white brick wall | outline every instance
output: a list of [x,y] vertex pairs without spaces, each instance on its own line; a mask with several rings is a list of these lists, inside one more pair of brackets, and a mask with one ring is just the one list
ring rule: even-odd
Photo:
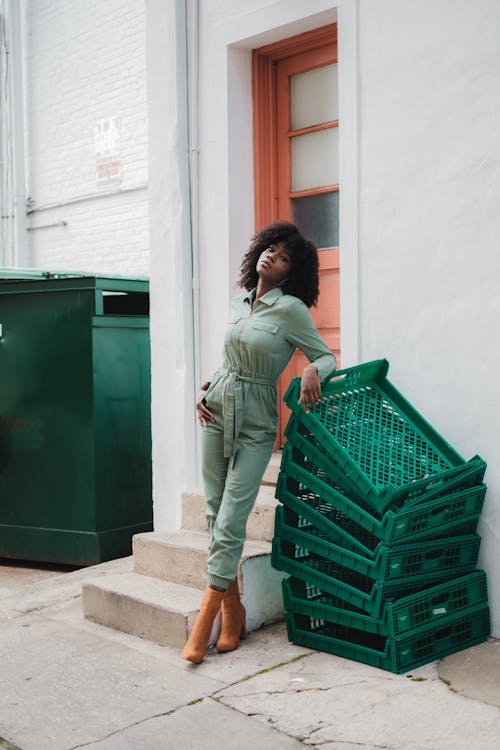
[[[27,0],[25,5],[26,53],[28,193],[36,201],[28,223],[33,228],[64,221],[67,225],[29,231],[30,265],[48,269],[70,269],[138,275],[149,274],[146,65],[144,0]],[[122,181],[119,185],[97,186],[94,125],[110,117],[121,117],[121,151]]]

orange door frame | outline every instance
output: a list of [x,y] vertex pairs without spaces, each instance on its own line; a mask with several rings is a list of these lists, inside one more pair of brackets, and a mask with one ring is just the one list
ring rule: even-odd
[[[253,97],[255,212],[255,227],[259,228],[276,219],[291,220],[290,179],[291,158],[290,153],[290,124],[289,120],[290,102],[289,76],[299,72],[337,62],[337,24],[332,24],[259,48],[253,52]],[[318,309],[313,311],[313,316],[319,328],[334,329],[325,337],[330,348],[339,354],[339,252],[337,247],[320,252],[320,284],[328,294]],[[284,372],[278,388],[280,404],[280,426],[276,448],[283,444],[283,432],[288,410],[281,402],[281,396],[291,377],[300,373],[305,358],[299,353],[294,356]],[[293,194],[299,196],[337,190],[337,185]],[[310,131],[336,126],[337,121],[313,127]]]

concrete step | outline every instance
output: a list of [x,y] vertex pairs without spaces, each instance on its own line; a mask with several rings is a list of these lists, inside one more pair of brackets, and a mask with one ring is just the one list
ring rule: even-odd
[[[205,588],[207,582],[208,534],[181,530],[172,532],[152,532],[135,535],[133,539],[133,550],[134,572],[146,576],[201,590]],[[247,540],[239,566],[238,580],[247,611],[247,626],[249,630],[283,619],[283,610],[281,584],[284,574],[271,567],[271,543]]]
[[[85,617],[106,626],[161,644],[181,648],[185,642],[194,622],[207,580],[206,572],[209,540],[205,516],[205,502],[202,490],[193,490],[183,495],[182,530],[169,532],[153,532],[135,535],[133,539],[133,572],[89,581],[83,585],[83,606]],[[284,618],[281,585],[284,574],[273,569],[271,565],[271,540],[273,536],[276,501],[274,497],[275,485],[279,471],[280,455],[274,454],[264,476],[263,483],[247,526],[248,537],[238,569],[238,582],[247,613],[247,629],[250,631]],[[220,619],[216,618],[210,642],[215,644],[220,626]]]
[[[247,535],[248,539],[271,542],[274,534],[274,525],[275,509],[278,503],[274,496],[275,490],[274,485],[263,485],[260,489],[255,505],[249,517],[247,525]],[[197,488],[184,492],[182,499],[182,529],[200,532],[207,532],[205,496],[202,489]]]
[[83,609],[85,617],[100,624],[164,645],[182,648],[191,629],[198,611],[201,597],[199,590],[131,572],[129,573],[91,580],[83,585],[82,593]]
[[[208,533],[197,532],[185,530],[167,532],[149,532],[138,534],[133,537],[133,566],[134,572],[179,584],[201,589],[205,588],[207,580],[206,574],[208,555],[209,537]],[[242,560],[269,555],[272,547],[269,543],[249,540],[245,543]]]
[[[127,573],[88,581],[83,585],[82,596],[85,617],[106,626],[161,644],[181,648],[192,628],[202,596],[201,589],[134,572]],[[256,630],[263,625],[282,620],[284,616],[281,589],[281,584],[284,574],[272,569],[269,552],[262,553],[269,545],[259,545],[257,550],[255,543],[245,548],[238,574],[239,584],[247,614],[246,621],[248,631]],[[174,546],[171,540],[154,541],[150,539],[145,545],[158,557],[165,553],[165,545]],[[210,642],[215,644],[220,628],[220,619],[216,618]],[[193,536],[206,536],[191,534],[188,548],[193,550]],[[202,567],[203,578],[207,577]],[[155,544],[159,549],[153,550]]]

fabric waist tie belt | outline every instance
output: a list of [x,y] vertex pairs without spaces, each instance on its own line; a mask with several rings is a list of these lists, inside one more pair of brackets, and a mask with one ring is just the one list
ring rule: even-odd
[[230,370],[225,370],[227,375],[223,393],[224,457],[229,458],[234,457],[236,446],[242,423],[244,403],[242,383],[250,383],[262,386],[275,388],[275,381],[271,379],[260,378],[242,375],[236,371]]

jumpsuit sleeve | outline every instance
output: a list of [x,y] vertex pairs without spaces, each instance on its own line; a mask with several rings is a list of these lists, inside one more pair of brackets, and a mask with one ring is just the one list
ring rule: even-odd
[[327,346],[321,337],[315,325],[308,309],[304,303],[298,301],[298,303],[291,306],[288,312],[288,329],[286,338],[292,345],[300,349],[317,369],[321,383],[336,369],[336,359]]

